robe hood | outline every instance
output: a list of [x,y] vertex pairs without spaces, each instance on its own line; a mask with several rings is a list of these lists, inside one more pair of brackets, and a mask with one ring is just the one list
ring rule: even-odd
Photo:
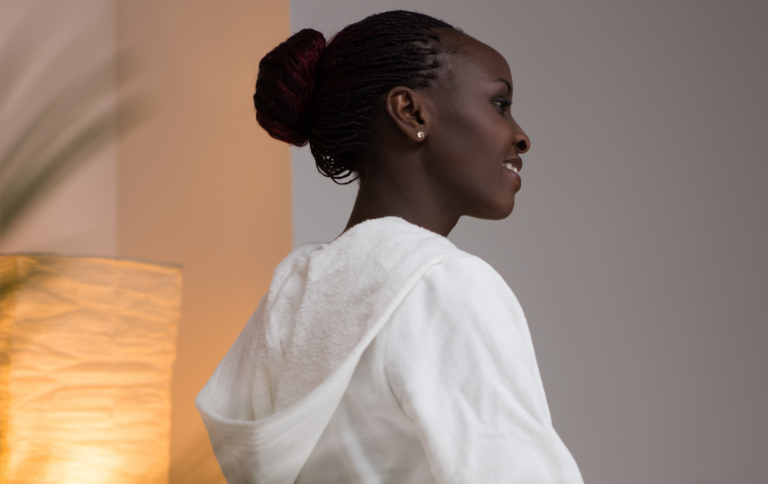
[[237,339],[197,398],[196,403],[209,434],[215,454],[228,483],[293,483],[339,404],[361,355],[409,291],[430,267],[449,259],[466,255],[445,238],[394,216],[360,223],[329,244],[308,244],[292,252],[275,270],[269,290]]

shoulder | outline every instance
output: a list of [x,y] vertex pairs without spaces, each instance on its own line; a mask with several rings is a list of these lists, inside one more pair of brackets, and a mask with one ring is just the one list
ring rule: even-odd
[[464,253],[464,256],[455,257],[433,266],[426,272],[404,299],[390,320],[387,338],[387,359],[396,366],[424,358],[434,361],[445,361],[448,365],[473,363],[483,368],[494,362],[514,360],[518,366],[537,375],[532,343],[524,313],[516,297],[500,275],[488,264],[478,257]]
[[[525,317],[517,298],[504,280],[489,264],[480,258],[466,253],[463,253],[433,266],[425,272],[421,279],[407,297],[404,303],[414,305],[429,303],[434,310],[452,315],[451,319],[455,319],[456,315],[465,315],[471,319],[484,318],[494,320],[498,318],[509,318],[525,322]],[[432,303],[439,303],[436,307]]]

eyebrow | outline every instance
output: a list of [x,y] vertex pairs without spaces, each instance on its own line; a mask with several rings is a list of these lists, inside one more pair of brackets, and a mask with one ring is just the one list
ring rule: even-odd
[[504,83],[506,85],[508,92],[508,94],[512,94],[512,87],[510,83],[506,80],[502,78],[499,78],[494,81],[495,82],[499,81]]

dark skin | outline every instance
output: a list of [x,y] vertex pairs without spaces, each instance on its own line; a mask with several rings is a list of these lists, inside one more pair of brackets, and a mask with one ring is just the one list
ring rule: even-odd
[[[519,154],[529,151],[530,141],[511,115],[512,81],[509,66],[503,57],[492,48],[466,35],[450,31],[441,31],[440,35],[452,48],[441,59],[442,66],[437,81],[432,81],[430,87],[416,91],[405,87],[395,87],[388,92],[379,115],[374,124],[374,137],[365,153],[359,192],[345,231],[366,220],[394,216],[446,237],[462,216],[496,220],[506,218],[513,211],[515,195],[522,185],[519,175],[508,168],[514,165],[518,170],[523,166]],[[426,135],[420,139],[418,132]]]

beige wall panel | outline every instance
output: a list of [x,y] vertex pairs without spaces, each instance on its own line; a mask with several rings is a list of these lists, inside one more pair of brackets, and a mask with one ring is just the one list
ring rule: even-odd
[[173,405],[171,483],[223,482],[193,400],[248,319],[269,284],[274,267],[291,250],[290,163],[288,146],[271,139],[257,126],[251,100],[259,59],[289,34],[289,6],[286,1],[230,2],[119,0],[118,5],[118,42],[127,49],[120,58],[118,75],[122,89],[137,79],[152,118],[127,135],[122,132],[119,141],[118,243],[120,256],[183,264],[185,285],[172,392]]

